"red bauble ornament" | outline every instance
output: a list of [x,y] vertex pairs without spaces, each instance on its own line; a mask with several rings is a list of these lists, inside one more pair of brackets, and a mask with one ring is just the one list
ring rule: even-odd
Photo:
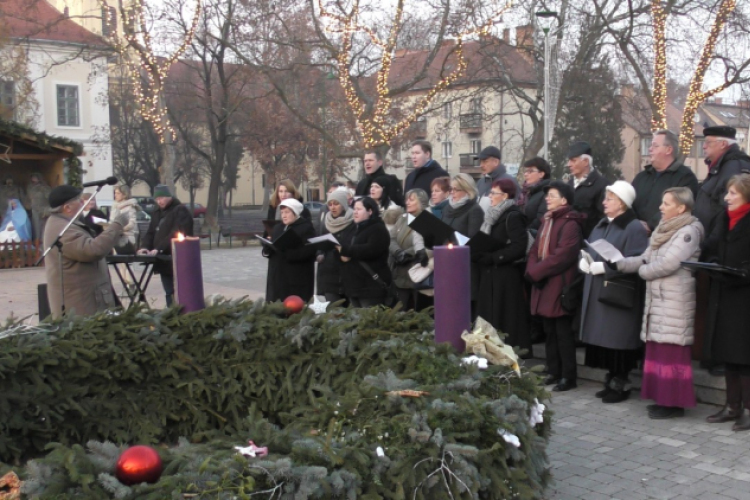
[[149,483],[154,483],[158,481],[162,473],[163,468],[161,459],[156,450],[148,446],[137,445],[129,448],[122,453],[119,458],[116,465],[116,476],[119,481],[126,485],[140,484],[144,482]]
[[301,312],[304,308],[306,304],[303,299],[295,295],[293,295],[286,298],[283,303],[286,309],[288,315],[289,315]]

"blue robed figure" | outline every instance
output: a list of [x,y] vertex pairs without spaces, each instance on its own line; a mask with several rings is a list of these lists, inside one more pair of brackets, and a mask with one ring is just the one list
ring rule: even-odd
[[0,232],[5,231],[8,229],[10,223],[22,242],[31,240],[31,225],[26,211],[20,201],[20,200],[14,198],[9,200],[7,208],[4,217],[0,226]]

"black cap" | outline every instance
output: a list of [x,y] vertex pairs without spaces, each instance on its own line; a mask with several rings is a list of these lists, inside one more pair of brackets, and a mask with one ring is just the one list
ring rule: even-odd
[[560,180],[555,180],[543,188],[546,195],[550,189],[554,189],[559,192],[561,196],[567,200],[567,204],[571,206],[574,204],[575,192],[573,187],[566,183]]
[[578,141],[571,144],[568,150],[567,155],[568,159],[577,157],[585,154],[592,155],[592,151],[591,147],[588,142],[582,141]]
[[474,159],[478,159],[481,160],[486,159],[492,157],[496,158],[501,161],[501,152],[497,147],[493,146],[488,146],[481,151],[478,155],[474,156]]
[[57,208],[63,205],[69,201],[77,197],[82,193],[81,189],[68,185],[62,185],[52,189],[49,195],[48,200],[51,208]]
[[705,127],[703,130],[703,135],[707,137],[708,136],[722,137],[732,139],[736,139],[736,129],[732,127],[728,126],[715,126],[711,127]]

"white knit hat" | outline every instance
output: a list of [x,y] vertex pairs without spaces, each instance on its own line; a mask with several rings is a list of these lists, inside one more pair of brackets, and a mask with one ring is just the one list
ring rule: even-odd
[[628,208],[632,208],[632,205],[636,197],[636,193],[635,190],[631,184],[625,181],[617,181],[611,185],[606,187],[606,190],[611,192],[617,196]]
[[304,209],[303,204],[297,200],[292,198],[283,200],[278,207],[287,207],[293,211],[298,218]]

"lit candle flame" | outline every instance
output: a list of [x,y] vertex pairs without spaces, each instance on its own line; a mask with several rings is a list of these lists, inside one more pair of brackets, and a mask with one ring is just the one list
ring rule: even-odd
[[183,233],[179,232],[178,232],[176,236],[177,240],[180,242],[184,241],[185,240],[185,236]]
[[453,249],[453,244],[451,243],[449,243],[448,247],[449,249]]

